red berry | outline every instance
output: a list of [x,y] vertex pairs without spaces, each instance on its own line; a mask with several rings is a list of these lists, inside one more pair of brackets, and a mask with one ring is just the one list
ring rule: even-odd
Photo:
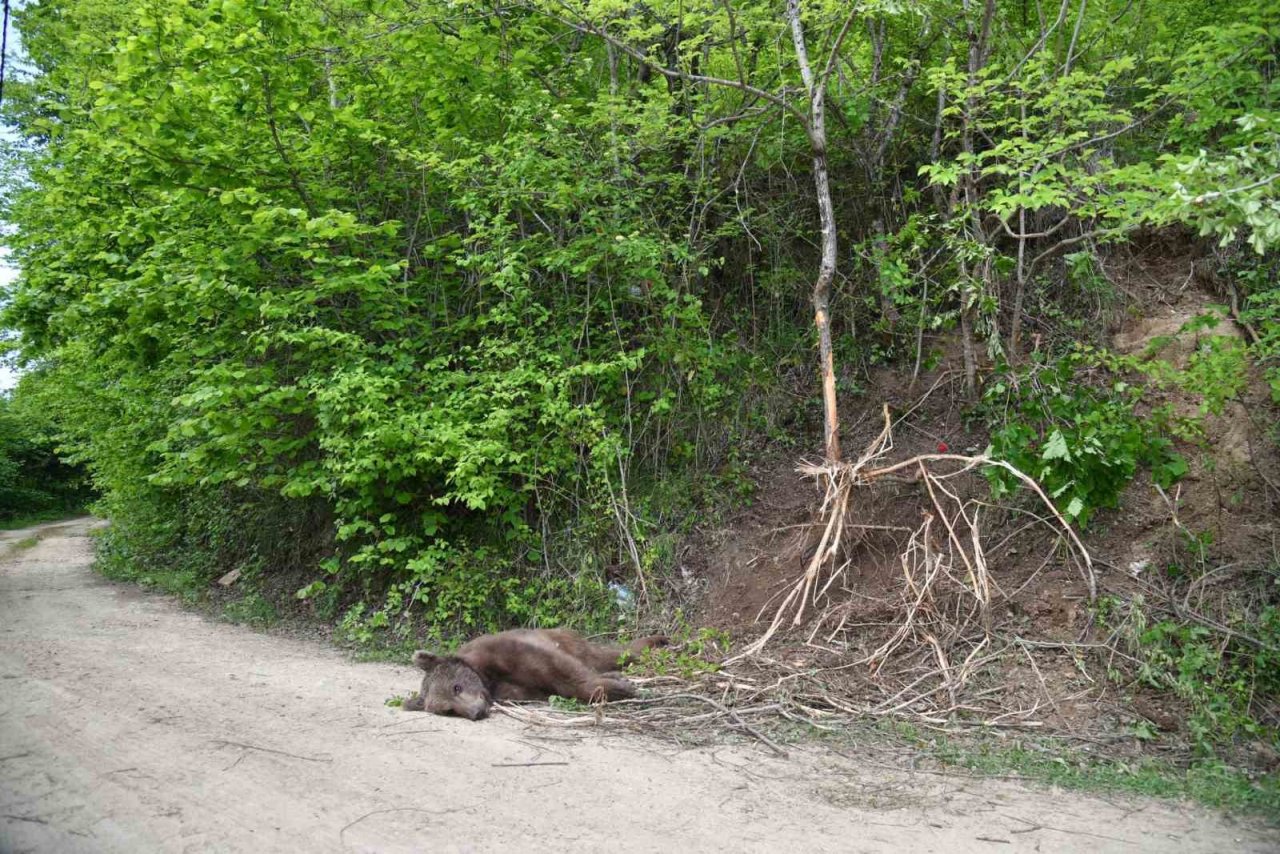
[[937,452],[941,454],[946,454],[949,450],[949,446],[944,442],[940,441],[937,445]]

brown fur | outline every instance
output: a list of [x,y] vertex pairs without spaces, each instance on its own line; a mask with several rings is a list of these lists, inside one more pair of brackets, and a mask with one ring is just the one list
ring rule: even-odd
[[651,647],[665,646],[669,641],[664,635],[642,638],[625,647],[592,644],[573,631],[565,629],[520,629],[479,637],[462,646],[454,656],[441,657],[419,650],[412,661],[426,672],[420,693],[404,702],[403,710],[459,715],[475,721],[485,716],[493,700],[542,700],[553,694],[586,702],[623,699],[635,695],[634,685],[615,671],[629,657]]

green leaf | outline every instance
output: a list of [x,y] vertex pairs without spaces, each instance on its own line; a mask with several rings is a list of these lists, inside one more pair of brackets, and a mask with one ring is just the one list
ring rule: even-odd
[[1064,511],[1064,515],[1069,519],[1078,519],[1081,515],[1085,508],[1085,503],[1079,496],[1075,496],[1068,504]]
[[1050,434],[1041,453],[1041,459],[1046,461],[1059,459],[1069,462],[1072,458],[1068,448],[1066,439],[1060,430],[1055,429]]

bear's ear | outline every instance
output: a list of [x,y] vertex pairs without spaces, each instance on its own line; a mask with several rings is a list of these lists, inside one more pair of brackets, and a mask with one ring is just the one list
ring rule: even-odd
[[445,660],[440,657],[423,650],[415,651],[412,661],[415,665],[425,671],[430,672]]

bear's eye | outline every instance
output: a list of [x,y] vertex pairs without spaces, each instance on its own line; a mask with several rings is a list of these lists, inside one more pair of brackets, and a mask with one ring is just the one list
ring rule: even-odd
[[463,689],[460,683],[453,686],[453,691],[455,695],[460,695]]

